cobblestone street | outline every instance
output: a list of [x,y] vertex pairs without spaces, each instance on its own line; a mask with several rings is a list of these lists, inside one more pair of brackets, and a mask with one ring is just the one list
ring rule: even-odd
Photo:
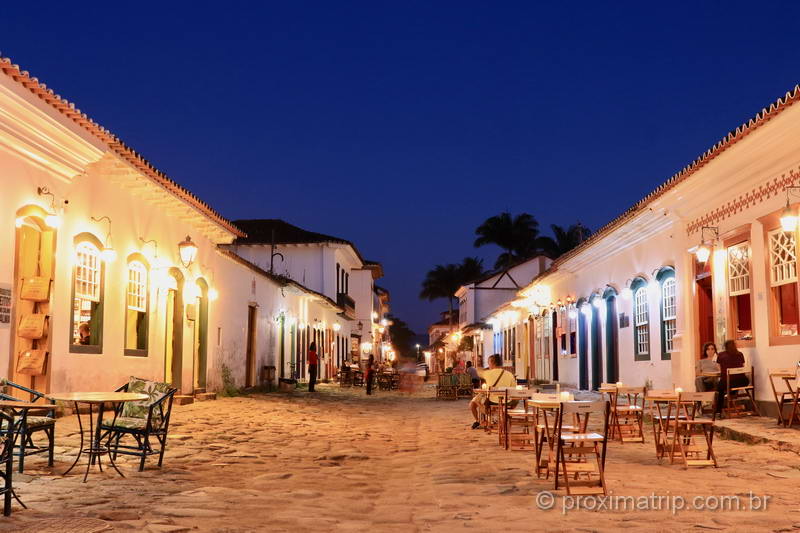
[[31,509],[25,511],[15,504],[12,517],[0,520],[0,531],[205,531],[228,532],[263,531],[401,531],[620,530],[674,531],[690,529],[788,531],[800,526],[800,503],[797,496],[800,459],[795,453],[719,439],[715,445],[721,468],[690,470],[656,463],[652,442],[610,446],[607,482],[614,496],[685,496],[687,508],[694,497],[741,495],[746,506],[750,490],[757,496],[770,495],[767,511],[712,512],[680,511],[674,516],[666,509],[651,511],[575,511],[562,515],[560,498],[549,512],[536,508],[536,494],[553,486],[531,475],[531,453],[501,451],[494,437],[470,429],[466,401],[450,402],[383,392],[368,398],[361,389],[343,391],[323,384],[315,397],[304,392],[223,399],[175,408],[165,466],[159,471],[152,460],[144,473],[138,473],[131,461],[122,460],[126,479],[93,470],[86,485],[81,483],[82,475],[58,476],[68,465],[77,441],[75,417],[60,419],[57,424],[57,466],[51,471],[43,467],[44,459],[33,457],[25,475],[14,478],[19,495]]

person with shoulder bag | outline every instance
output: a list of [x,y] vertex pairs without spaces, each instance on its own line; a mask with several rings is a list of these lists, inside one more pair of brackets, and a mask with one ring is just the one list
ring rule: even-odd
[[[502,368],[502,360],[500,354],[495,354],[489,357],[489,369],[483,372],[482,378],[487,385],[489,390],[499,388],[516,387],[516,379],[514,375]],[[480,426],[480,413],[481,409],[488,410],[489,406],[498,404],[501,396],[497,393],[487,393],[479,393],[470,401],[470,409],[475,420],[471,429],[478,429]]]

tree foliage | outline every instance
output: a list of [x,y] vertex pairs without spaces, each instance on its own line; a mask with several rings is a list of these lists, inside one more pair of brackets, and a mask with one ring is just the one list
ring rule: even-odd
[[452,322],[453,301],[455,293],[460,287],[480,277],[484,272],[482,260],[474,257],[467,257],[461,263],[441,265],[436,266],[426,274],[420,294],[421,299],[432,301],[443,298],[448,300],[450,314]]
[[527,213],[522,213],[515,216],[508,212],[504,212],[487,219],[475,230],[476,238],[474,242],[474,247],[480,247],[490,244],[495,244],[504,250],[497,259],[494,266],[496,269],[508,267],[520,261],[536,255],[541,252],[539,245],[539,224],[533,216]]

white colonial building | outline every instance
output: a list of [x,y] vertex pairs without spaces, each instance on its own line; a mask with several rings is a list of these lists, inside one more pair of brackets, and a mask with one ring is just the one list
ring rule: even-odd
[[[304,351],[310,339],[319,340],[326,377],[352,352],[350,338],[355,331],[369,340],[381,317],[373,319],[373,278],[381,271],[378,264],[364,262],[352,244],[332,243],[313,252],[302,247],[281,246],[285,262],[270,270],[262,253],[235,255],[230,245],[247,241],[247,233],[154,167],[121,140],[5,58],[0,58],[0,227],[0,363],[2,376],[43,391],[112,390],[134,376],[171,382],[185,394],[230,383],[241,387],[260,384],[265,366],[277,366],[279,376],[304,375]],[[42,368],[18,372],[21,355],[46,353]],[[306,253],[317,253],[317,259],[306,259]]]
[[798,87],[731,133],[573,251],[561,257],[518,293],[518,299],[497,309],[491,318],[496,333],[513,329],[531,363],[530,379],[554,380],[594,389],[604,382],[620,381],[634,385],[693,388],[695,365],[703,342],[715,342],[721,351],[725,339],[734,339],[755,371],[757,398],[768,401],[772,396],[767,376],[770,368],[795,366],[800,358],[800,321],[797,267],[798,246],[797,209],[800,187],[800,106],[796,105],[800,92]]

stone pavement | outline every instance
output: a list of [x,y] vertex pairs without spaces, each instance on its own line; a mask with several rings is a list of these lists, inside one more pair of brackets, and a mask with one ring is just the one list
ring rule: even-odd
[[[717,496],[738,496],[741,507],[749,506],[749,493],[770,496],[766,511],[668,510],[662,498],[659,510],[622,509],[560,512],[565,501],[558,497],[553,510],[538,510],[535,498],[553,485],[531,475],[532,457],[530,452],[506,452],[497,446],[496,437],[470,430],[466,401],[437,401],[428,397],[382,392],[366,398],[363,389],[343,390],[322,384],[319,393],[267,394],[198,403],[174,409],[172,431],[164,468],[158,470],[151,461],[146,472],[138,473],[131,461],[124,461],[125,479],[93,471],[85,485],[77,475],[59,476],[69,463],[77,441],[75,417],[60,419],[57,425],[57,465],[51,472],[40,458],[30,459],[30,470],[16,480],[19,494],[31,509],[15,508],[11,518],[0,518],[0,531],[138,531],[149,532],[350,531],[445,532],[457,530],[490,531],[681,531],[689,530],[788,531],[800,526],[800,459],[797,454],[718,438],[716,446],[720,469],[689,469],[656,462],[650,433],[646,444],[610,445],[606,480],[614,496],[683,498],[689,507],[696,496],[712,506]],[[657,507],[651,499],[636,505]]]

